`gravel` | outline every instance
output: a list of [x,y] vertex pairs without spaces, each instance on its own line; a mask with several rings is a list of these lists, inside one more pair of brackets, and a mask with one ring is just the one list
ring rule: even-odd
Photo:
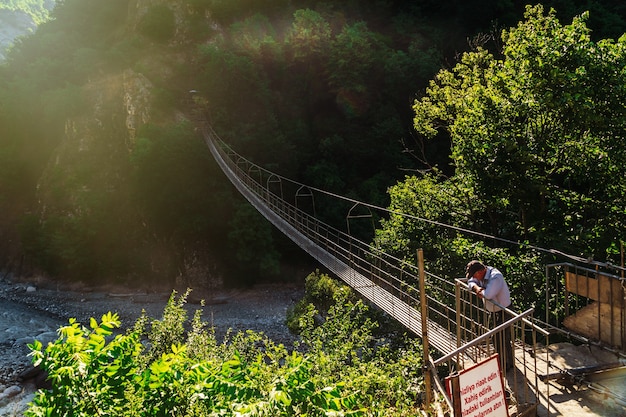
[[[45,343],[57,339],[56,330],[72,317],[87,326],[91,317],[98,318],[109,311],[119,313],[123,328],[132,326],[143,311],[151,318],[157,319],[161,317],[164,308],[172,292],[137,290],[115,287],[89,289],[85,287],[53,285],[45,282],[25,282],[0,279],[0,416],[21,416],[37,387],[42,382],[27,375],[32,368],[27,345],[36,339]],[[285,322],[287,310],[304,295],[303,285],[281,283],[277,284],[265,284],[243,289],[223,289],[200,293],[191,292],[187,304],[191,316],[195,310],[202,309],[204,318],[214,329],[219,339],[229,330],[238,331],[252,330],[263,333],[276,342],[282,343],[289,347],[295,339],[286,326]],[[201,299],[205,301],[204,308],[200,303]]]

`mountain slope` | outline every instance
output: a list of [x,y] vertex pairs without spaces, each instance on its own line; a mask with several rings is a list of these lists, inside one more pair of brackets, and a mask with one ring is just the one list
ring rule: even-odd
[[14,0],[0,3],[0,62],[5,58],[4,51],[12,45],[15,39],[21,36],[31,33],[36,29],[37,25],[45,21],[48,17],[49,12],[54,6],[55,0],[25,0],[17,1]]

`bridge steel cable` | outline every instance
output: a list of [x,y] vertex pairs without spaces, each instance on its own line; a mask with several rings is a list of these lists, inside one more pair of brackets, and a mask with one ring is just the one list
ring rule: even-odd
[[[275,175],[243,158],[225,144],[207,123],[203,125],[204,139],[218,165],[240,193],[270,222],[299,246],[365,298],[395,319],[416,335],[423,337],[420,309],[420,291],[416,286],[419,281],[417,267],[408,263],[376,250],[372,246],[328,225],[283,199],[279,192],[272,191],[270,184]],[[439,300],[428,296],[429,316],[428,327],[429,343],[443,355],[458,349],[454,319],[455,310]],[[433,282],[430,287],[442,289],[441,283]],[[445,296],[454,298],[454,290],[450,289]],[[266,185],[261,182],[262,173],[268,180]],[[435,276],[429,275],[430,280],[438,280]]]
[[[419,288],[419,271],[416,265],[388,254],[342,231],[326,224],[316,217],[297,207],[298,191],[295,205],[284,200],[281,181],[289,181],[300,190],[303,185],[279,176],[251,162],[235,152],[221,140],[208,123],[202,123],[202,130],[204,139],[218,165],[236,188],[260,213],[289,238],[367,300],[392,317],[421,339],[427,333],[429,344],[444,357],[451,357],[450,366],[463,368],[466,363],[474,363],[493,354],[493,343],[476,346],[475,339],[491,331],[484,316],[485,312],[464,283],[457,280],[449,280],[425,271],[426,279],[425,288]],[[506,309],[508,315],[513,318],[510,323],[520,328],[522,319],[534,328],[533,319],[524,319],[528,312],[521,314]],[[421,314],[422,308],[420,300],[423,290],[425,299],[427,329],[423,329]]]

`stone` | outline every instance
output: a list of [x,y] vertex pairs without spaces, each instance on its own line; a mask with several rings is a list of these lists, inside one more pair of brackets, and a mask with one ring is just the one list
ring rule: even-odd
[[20,386],[14,385],[7,388],[1,393],[0,394],[0,405],[3,405],[7,403],[7,401],[16,396],[22,392],[22,388]]

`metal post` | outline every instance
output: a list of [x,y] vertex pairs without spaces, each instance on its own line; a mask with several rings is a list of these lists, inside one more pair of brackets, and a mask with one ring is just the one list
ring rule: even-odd
[[[462,343],[462,326],[461,319],[462,321],[461,312],[461,289],[460,284],[458,280],[456,280],[455,291],[456,320],[457,349],[461,347]],[[458,364],[458,359],[457,362]]]
[[[546,305],[545,303],[546,309],[546,323],[550,323],[550,271],[547,265],[545,269],[546,271]],[[558,292],[558,288],[556,289],[557,293],[555,309],[559,307],[558,303],[559,305],[558,298],[559,300]]]
[[[597,306],[597,312],[598,316],[597,327],[598,330],[597,335],[597,340],[602,340],[602,331],[601,333],[602,318],[601,309],[602,305],[600,293],[601,290],[600,285],[599,267],[600,266],[596,265],[595,270],[595,276],[597,280],[597,295],[598,299]],[[611,316],[609,322],[609,338],[611,339],[610,343],[612,343],[612,335],[613,315],[611,310]],[[590,280],[587,275],[587,303],[589,303],[590,292],[589,285]]]
[[452,397],[453,403],[453,417],[462,416],[462,407],[460,399],[460,389],[459,378],[458,374],[457,374],[450,377],[451,388],[453,393]]
[[621,327],[620,325],[622,339],[621,341],[622,345],[622,349],[626,347],[626,284],[624,280],[625,276],[624,265],[624,242],[620,240],[621,267],[621,276],[622,280],[621,282],[622,290],[621,321]]
[[620,252],[622,263],[621,261],[622,269],[622,278],[624,278],[624,241],[622,240],[620,240],[619,245],[619,254]]
[[421,323],[422,329],[423,351],[423,367],[426,392],[426,403],[428,408],[430,408],[432,404],[431,370],[429,362],[428,324],[425,279],[423,249],[418,249],[417,255],[418,259],[418,263],[420,286]]

